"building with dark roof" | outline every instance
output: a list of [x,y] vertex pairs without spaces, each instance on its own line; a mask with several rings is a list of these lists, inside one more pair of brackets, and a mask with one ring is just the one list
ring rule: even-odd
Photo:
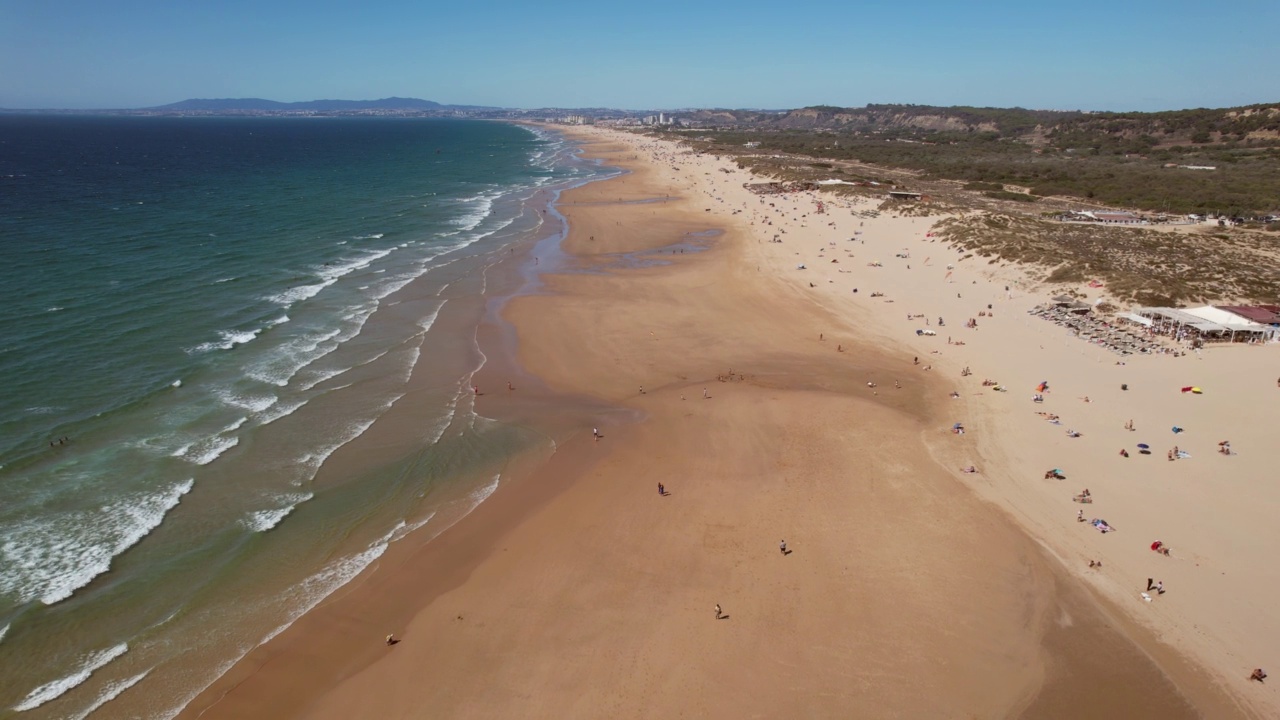
[[1274,305],[1255,305],[1251,306],[1216,306],[1220,309],[1251,321],[1263,324],[1280,326],[1280,306]]

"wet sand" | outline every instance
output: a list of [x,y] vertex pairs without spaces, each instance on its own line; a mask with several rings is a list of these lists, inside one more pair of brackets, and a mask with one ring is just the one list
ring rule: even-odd
[[[430,542],[410,539],[394,545],[373,569],[247,658],[188,707],[185,717],[797,717],[1230,717],[1236,707],[1212,685],[1197,685],[1193,668],[1120,619],[996,506],[981,499],[933,458],[947,437],[942,379],[911,371],[911,358],[868,342],[818,340],[839,323],[829,310],[752,261],[743,246],[757,241],[743,219],[707,209],[687,191],[696,184],[647,165],[629,147],[589,140],[588,152],[632,169],[632,174],[567,192],[561,210],[572,225],[563,247],[571,263],[544,277],[542,292],[494,302],[479,337],[489,362],[478,376],[480,413],[526,425],[550,439],[503,471],[504,485],[473,513]],[[494,298],[518,289],[527,257],[495,271]],[[402,641],[390,648],[381,639],[390,631]]]

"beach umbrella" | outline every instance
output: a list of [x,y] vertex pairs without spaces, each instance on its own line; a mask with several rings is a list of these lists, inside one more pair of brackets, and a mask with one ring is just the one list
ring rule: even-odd
[[1144,450],[1149,449],[1149,445],[1145,443],[1138,443],[1137,447]]

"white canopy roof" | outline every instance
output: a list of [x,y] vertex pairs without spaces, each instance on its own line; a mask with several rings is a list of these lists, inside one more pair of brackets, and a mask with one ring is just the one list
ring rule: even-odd
[[1195,308],[1187,308],[1185,312],[1210,322],[1216,323],[1235,331],[1250,331],[1259,332],[1265,330],[1268,326],[1252,321],[1230,312],[1211,306],[1203,306]]
[[1144,316],[1168,319],[1178,324],[1195,328],[1202,332],[1261,332],[1270,334],[1273,329],[1268,326],[1253,322],[1229,312],[1210,306],[1186,309],[1155,307],[1138,309],[1136,313]]

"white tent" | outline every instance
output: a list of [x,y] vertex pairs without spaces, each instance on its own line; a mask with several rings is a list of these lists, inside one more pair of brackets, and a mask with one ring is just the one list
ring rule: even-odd
[[1233,338],[1238,333],[1245,333],[1259,337],[1274,337],[1277,328],[1250,320],[1234,313],[1211,306],[1203,306],[1186,309],[1186,313],[1220,325],[1232,333]]

